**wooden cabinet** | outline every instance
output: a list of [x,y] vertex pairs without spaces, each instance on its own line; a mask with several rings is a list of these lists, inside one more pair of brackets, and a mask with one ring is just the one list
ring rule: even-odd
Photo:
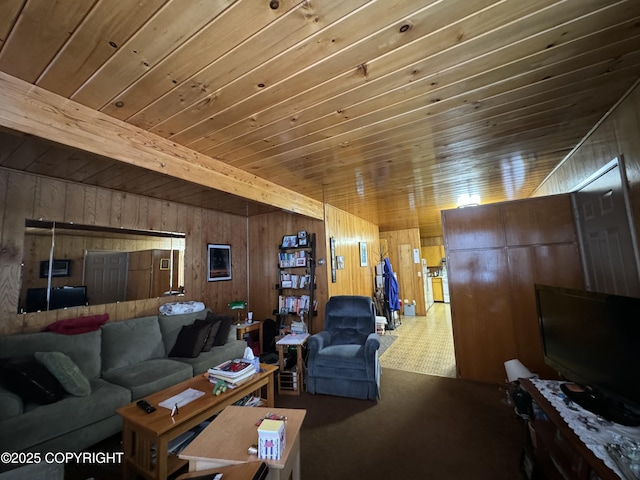
[[534,287],[535,282],[571,288],[585,288],[569,194],[443,211],[443,220],[451,310],[458,374],[462,378],[490,382],[505,382],[504,362],[517,357],[532,371],[548,378],[555,378],[557,374],[544,364],[537,321]]
[[443,302],[444,300],[443,287],[442,282],[442,278],[438,277],[432,277],[433,295],[434,302]]
[[435,246],[425,246],[421,248],[421,250],[423,257],[426,261],[428,267],[441,267],[441,262],[445,255],[444,245],[437,245]]

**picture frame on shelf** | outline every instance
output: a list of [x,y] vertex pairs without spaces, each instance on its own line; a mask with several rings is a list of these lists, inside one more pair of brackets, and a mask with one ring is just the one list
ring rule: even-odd
[[232,278],[231,253],[231,246],[222,244],[207,244],[207,282],[231,280]]
[[307,264],[306,257],[296,257],[295,262],[295,266],[298,267],[305,267]]
[[297,235],[297,240],[298,246],[307,246],[308,244],[308,236],[306,231],[299,231]]
[[285,248],[297,247],[298,245],[298,239],[297,235],[286,235],[283,237],[282,246]]

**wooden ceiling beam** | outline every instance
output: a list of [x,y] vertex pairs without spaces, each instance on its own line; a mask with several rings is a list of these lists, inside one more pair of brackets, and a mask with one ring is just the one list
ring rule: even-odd
[[313,199],[199,153],[121,121],[59,96],[4,73],[0,73],[0,126],[39,137],[65,145],[134,165],[257,202],[318,219],[324,219],[322,202]]

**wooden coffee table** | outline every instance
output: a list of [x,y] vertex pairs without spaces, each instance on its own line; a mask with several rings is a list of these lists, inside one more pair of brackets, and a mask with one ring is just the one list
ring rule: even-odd
[[[124,478],[131,478],[132,474],[136,473],[149,480],[164,480],[188,462],[175,455],[168,455],[168,443],[172,439],[196,426],[246,396],[266,387],[266,397],[264,401],[266,407],[274,407],[274,375],[279,367],[273,365],[261,364],[265,372],[256,373],[251,379],[242,385],[216,396],[212,394],[213,384],[201,375],[185,381],[144,398],[157,410],[149,415],[137,406],[135,402],[118,409],[117,413],[123,418],[123,426]],[[159,403],[189,388],[193,388],[205,392],[203,396],[180,408],[178,414],[172,417],[169,409],[159,406]]]
[[249,446],[257,444],[258,436],[256,423],[268,413],[286,416],[286,446],[280,460],[264,460],[269,467],[268,480],[300,480],[300,429],[307,411],[303,409],[262,408],[246,408],[234,406],[229,406],[209,425],[201,432],[199,436],[180,453],[180,458],[189,460],[189,472],[230,465],[253,462],[259,460],[257,455],[248,453]]

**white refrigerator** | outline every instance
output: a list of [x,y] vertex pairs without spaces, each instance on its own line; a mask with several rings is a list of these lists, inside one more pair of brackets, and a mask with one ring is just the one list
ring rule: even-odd
[[449,295],[448,280],[447,271],[446,266],[443,266],[441,275],[442,277],[443,299],[444,303],[450,303]]
[[422,259],[422,273],[423,279],[426,310],[428,311],[430,307],[434,304],[433,292],[432,279],[428,274],[428,269],[426,263],[426,259]]

